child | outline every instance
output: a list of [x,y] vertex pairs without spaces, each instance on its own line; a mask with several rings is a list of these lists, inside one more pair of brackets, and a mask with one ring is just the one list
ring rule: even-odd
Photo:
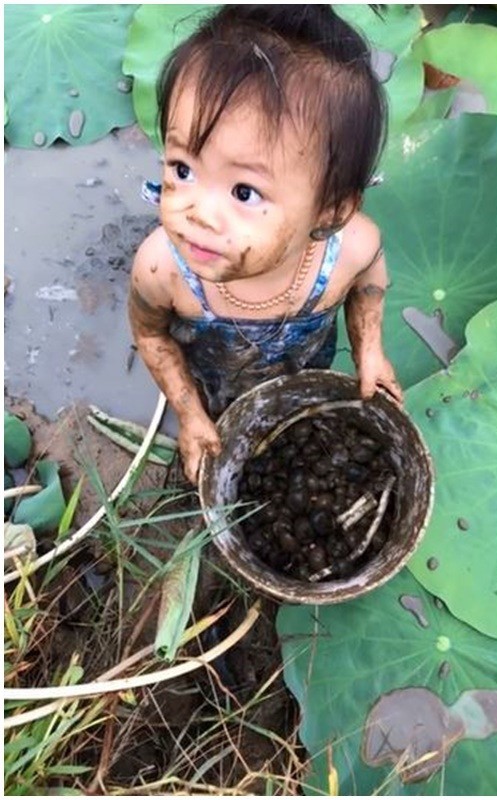
[[363,40],[326,5],[225,5],[171,55],[165,65],[158,85],[160,120],[165,149],[165,165],[160,201],[161,225],[140,246],[133,266],[129,305],[130,320],[136,344],[145,363],[179,418],[178,442],[187,477],[195,483],[202,451],[219,454],[220,442],[213,420],[242,392],[267,379],[308,367],[329,368],[335,354],[337,309],[343,304],[362,398],[369,399],[380,385],[400,403],[403,395],[381,345],[382,310],[387,277],[378,227],[358,209],[384,142],[385,110],[382,90],[371,69],[369,52]]

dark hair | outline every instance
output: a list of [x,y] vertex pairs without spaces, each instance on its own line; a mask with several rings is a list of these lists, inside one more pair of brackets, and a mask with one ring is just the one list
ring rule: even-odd
[[304,124],[311,134],[316,134],[322,166],[318,171],[317,199],[318,211],[333,209],[338,213],[342,204],[351,197],[358,202],[372,176],[384,143],[386,127],[386,104],[382,87],[372,70],[370,49],[361,36],[326,5],[226,5],[204,21],[193,35],[177,47],[165,63],[158,81],[159,118],[163,139],[165,138],[173,91],[178,79],[194,74],[196,82],[195,116],[188,145],[193,154],[198,155],[228,104],[242,102],[256,93],[269,131],[277,135],[283,116]]

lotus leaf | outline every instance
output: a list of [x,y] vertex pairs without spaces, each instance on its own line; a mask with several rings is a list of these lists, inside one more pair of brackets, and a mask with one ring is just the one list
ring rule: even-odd
[[435,119],[442,119],[447,116],[454,100],[455,94],[455,88],[448,88],[434,91],[426,95],[419,106],[409,119],[409,123],[415,123],[428,122]]
[[100,138],[114,128],[131,124],[134,119],[129,83],[122,72],[122,59],[127,28],[137,6],[133,4],[33,4],[7,4],[5,8],[5,92],[9,107],[9,121],[5,128],[5,136],[11,145],[30,148],[48,146],[59,137],[71,144],[86,144]]
[[142,129],[151,139],[158,150],[162,148],[161,136],[157,123],[157,110],[156,85],[161,67],[166,58],[180,42],[191,34],[205,15],[217,6],[207,4],[203,5],[187,4],[159,4],[151,5],[143,4],[138,10],[130,27],[123,67],[125,73],[133,76],[133,100],[136,116]]
[[487,104],[487,110],[492,113],[497,113],[497,84],[494,66],[497,62],[497,29],[491,25],[456,23],[428,32],[418,39],[413,48],[413,52],[420,61],[426,62],[450,74],[469,80],[484,94]]
[[36,554],[36,540],[32,528],[26,524],[18,525],[8,522],[4,523],[4,552],[20,547],[24,547],[27,553]]
[[[365,209],[380,227],[384,241],[391,284],[386,299],[384,326],[384,343],[404,388],[412,386],[439,369],[440,363],[402,318],[403,309],[414,306],[429,316],[439,309],[443,313],[445,330],[461,347],[464,340],[464,329],[471,317],[497,296],[497,271],[494,266],[497,247],[497,227],[495,223],[495,186],[497,182],[497,121],[494,116],[473,114],[454,119],[414,125],[390,142],[382,164],[385,183],[368,191]],[[347,355],[348,341],[342,324],[339,339],[340,352],[334,363],[336,369],[351,372],[353,368]]]
[[286,682],[301,706],[300,738],[313,760],[304,788],[307,795],[328,795],[329,755],[338,774],[341,796],[383,794],[422,796],[456,795],[477,796],[495,793],[495,773],[497,718],[495,711],[497,700],[496,682],[497,654],[494,641],[454,618],[441,602],[425,591],[406,568],[387,584],[360,598],[337,606],[283,606],[278,613],[277,626],[282,646]]
[[348,4],[333,4],[334,11],[366,37],[373,47],[380,51],[387,51],[399,56],[407,50],[421,29],[422,21],[422,13],[418,5],[386,4],[378,15],[368,4]]
[[381,52],[386,51],[395,55],[396,59],[392,72],[385,85],[389,103],[389,120],[391,128],[395,128],[402,124],[418,107],[423,96],[424,82],[423,68],[420,60],[411,52],[411,45],[420,32],[422,21],[422,14],[418,5],[409,6],[388,4],[384,6],[380,14],[376,14],[367,4],[334,4],[333,8],[339,15],[365,36],[373,48]]
[[17,468],[24,464],[29,456],[32,444],[31,434],[26,424],[17,417],[7,412],[4,412],[4,458],[7,465],[12,468]]
[[497,515],[497,367],[495,356],[495,345],[497,341],[497,301],[478,313],[467,326],[467,344],[446,370],[439,372],[407,391],[406,406],[423,434],[433,457],[436,469],[436,495],[433,513],[426,535],[413,559],[409,563],[409,568],[424,587],[443,599],[453,614],[488,635],[497,637],[497,549],[495,545],[495,522]]
[[46,460],[38,462],[36,471],[40,482],[44,488],[35,495],[21,500],[14,512],[13,522],[17,524],[26,524],[30,526],[37,532],[48,532],[56,530],[65,511],[65,502],[58,473],[59,468],[58,463]]

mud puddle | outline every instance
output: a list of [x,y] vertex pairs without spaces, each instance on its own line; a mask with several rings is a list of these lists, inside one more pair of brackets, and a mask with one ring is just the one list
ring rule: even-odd
[[157,223],[156,211],[140,198],[141,181],[161,177],[160,157],[135,125],[110,135],[91,145],[75,148],[60,144],[43,151],[8,148],[5,157],[5,272],[10,281],[5,300],[5,382],[9,395],[32,400],[40,413],[53,420],[61,409],[76,403],[92,403],[117,416],[147,424],[155,406],[158,391],[138,357],[128,371],[131,339],[126,310],[127,287],[133,255],[141,240]]

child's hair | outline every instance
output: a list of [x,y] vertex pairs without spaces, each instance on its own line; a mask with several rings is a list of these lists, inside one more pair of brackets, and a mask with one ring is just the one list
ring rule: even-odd
[[173,90],[178,80],[193,76],[196,84],[195,112],[188,148],[194,155],[198,155],[225,109],[247,100],[258,99],[269,136],[277,136],[283,116],[302,126],[315,138],[318,165],[316,195],[318,211],[333,209],[337,215],[343,203],[351,197],[357,203],[371,178],[385,140],[386,122],[386,104],[382,87],[373,72],[369,47],[357,32],[332,11],[329,5],[272,5],[226,5],[200,25],[197,31],[178,47],[166,61],[158,81],[159,116],[162,135],[165,140]]

